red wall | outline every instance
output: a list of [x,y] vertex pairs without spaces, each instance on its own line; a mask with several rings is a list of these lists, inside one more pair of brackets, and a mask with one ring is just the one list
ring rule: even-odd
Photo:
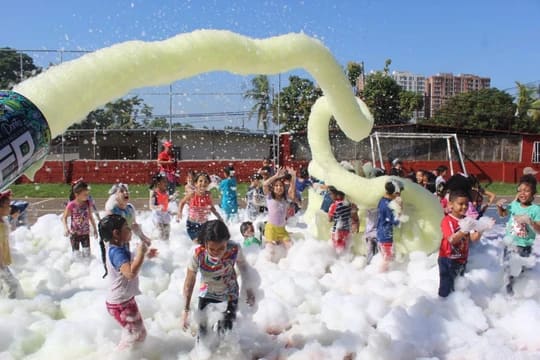
[[[64,183],[81,177],[90,183],[110,183],[121,182],[141,184],[149,183],[152,175],[157,171],[156,161],[119,161],[113,160],[107,161],[77,160],[66,162],[64,169],[61,161],[47,161],[44,165],[36,174],[34,182],[39,183]],[[467,172],[475,175],[483,182],[499,182],[516,183],[523,172],[524,167],[529,166],[540,172],[538,164],[511,162],[480,162],[466,161]],[[229,164],[234,164],[237,180],[243,182],[247,182],[250,175],[257,171],[261,165],[261,160],[244,160],[240,161],[228,160],[210,161],[179,161],[179,167],[181,175],[181,182],[184,183],[188,170],[203,171],[223,177],[222,169]],[[432,170],[441,165],[448,165],[448,162],[436,161],[404,161],[404,168],[407,173],[421,169]],[[307,165],[307,161],[289,161],[281,164],[291,166],[296,169]],[[453,162],[454,172],[461,171],[458,162]],[[31,182],[27,178],[23,177],[20,182]],[[68,179],[64,179],[63,169],[66,173]],[[385,164],[388,171],[390,164]]]
[[[59,183],[70,182],[75,179],[81,178],[90,183],[111,183],[120,182],[140,184],[145,184],[150,183],[151,177],[156,173],[158,168],[155,161],[134,161],[128,160],[124,161],[110,160],[104,161],[84,160],[66,161],[64,168],[61,161],[46,161],[42,168],[35,175],[34,182],[39,183]],[[256,160],[243,160],[241,161],[221,160],[219,161],[178,161],[178,168],[180,169],[181,183],[185,182],[186,175],[189,170],[193,170],[197,172],[203,171],[223,177],[223,168],[229,164],[233,164],[235,168],[236,178],[242,182],[247,182],[250,176],[261,167],[262,161]],[[31,181],[23,175],[20,181],[27,183]],[[65,178],[63,174],[64,170],[66,174]]]

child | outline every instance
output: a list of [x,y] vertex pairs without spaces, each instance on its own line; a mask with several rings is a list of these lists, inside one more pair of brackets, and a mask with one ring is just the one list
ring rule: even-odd
[[105,204],[105,211],[106,215],[116,214],[120,215],[126,219],[128,226],[132,229],[133,233],[137,236],[149,246],[151,242],[150,238],[143,233],[141,227],[137,222],[136,215],[136,209],[129,201],[129,189],[127,184],[119,183],[113,185],[109,191],[110,196],[109,197]]
[[255,235],[255,231],[253,223],[250,221],[245,221],[247,222],[243,222],[240,226],[240,232],[241,234],[244,238],[243,247],[247,247],[253,245],[259,246],[260,247],[262,246],[262,242]]
[[207,327],[205,309],[208,304],[228,302],[223,320],[218,322],[218,331],[222,333],[231,329],[236,316],[239,294],[239,287],[234,267],[236,264],[242,278],[242,286],[246,288],[247,302],[251,307],[255,301],[254,293],[250,285],[251,275],[251,269],[245,259],[240,247],[236,243],[229,241],[230,235],[227,226],[220,220],[210,220],[203,224],[200,230],[199,237],[200,245],[195,249],[187,270],[184,286],[184,309],[182,317],[182,325],[185,330],[189,327],[189,314],[192,294],[196,279],[196,274],[199,270],[201,274],[201,283],[198,306],[198,310],[202,312],[199,324],[199,337],[204,337]]
[[[146,331],[134,297],[140,294],[138,275],[148,249],[146,243],[142,242],[138,245],[135,256],[128,251],[132,233],[125,218],[115,213],[104,217],[99,223],[101,255],[106,271],[104,277],[110,273],[111,277],[111,282],[106,301],[106,306],[109,313],[122,327],[122,336],[117,349],[122,350],[144,341],[146,337]],[[151,249],[148,253],[149,258],[155,257],[157,253],[156,249]],[[106,252],[104,242],[110,243]]]
[[237,219],[238,208],[237,195],[237,181],[236,181],[234,168],[232,165],[224,168],[225,179],[221,180],[219,184],[219,189],[221,193],[221,209],[225,212],[227,221],[232,221]]
[[2,293],[7,292],[8,298],[12,299],[16,298],[19,285],[17,280],[14,276],[9,268],[12,262],[11,253],[9,243],[10,224],[5,221],[5,219],[9,214],[11,209],[10,205],[11,197],[11,190],[7,190],[0,192],[0,289],[3,289]]
[[219,220],[223,220],[215,208],[208,187],[210,183],[210,178],[208,174],[204,173],[200,173],[195,178],[195,191],[189,193],[181,200],[177,216],[177,221],[181,221],[184,206],[189,203],[189,210],[188,217],[186,221],[186,226],[189,237],[192,241],[196,242],[201,227],[208,219],[209,213],[212,212]]
[[345,200],[345,193],[334,188],[331,194],[334,200],[329,209],[328,216],[329,221],[333,222],[333,224],[331,236],[332,244],[338,255],[342,254],[350,246],[351,229],[352,207],[350,203]]
[[186,195],[194,191],[195,191],[195,187],[194,183],[196,175],[195,171],[193,170],[188,170],[186,178],[185,192],[185,196]]
[[506,285],[506,289],[509,294],[513,294],[513,286],[515,279],[515,275],[510,274],[509,259],[515,254],[521,257],[526,258],[530,256],[537,232],[540,233],[540,206],[533,204],[537,183],[534,175],[525,175],[520,178],[516,199],[511,202],[506,208],[502,200],[497,203],[499,217],[510,215],[506,227],[506,237],[511,239],[511,245],[505,247],[504,253],[505,267],[505,271],[509,277]]
[[[69,236],[73,253],[73,257],[77,259],[81,257],[86,258],[90,257],[90,223],[92,226],[94,237],[97,237],[97,231],[95,221],[92,212],[92,207],[89,199],[89,191],[87,183],[80,179],[72,185],[70,197],[71,201],[67,204],[62,217],[62,221],[64,225],[65,236]],[[71,219],[69,228],[68,226],[68,216]],[[79,250],[82,245],[82,251]]]
[[159,238],[163,240],[169,240],[170,234],[170,224],[171,218],[168,209],[170,200],[174,199],[174,196],[170,196],[168,190],[168,180],[165,174],[159,172],[154,178],[150,188],[150,196],[149,207],[152,211],[153,215],[153,221],[159,232]]
[[469,201],[468,194],[461,190],[454,190],[450,192],[449,201],[450,213],[444,216],[441,222],[442,238],[438,260],[440,281],[438,293],[440,297],[447,297],[454,289],[455,278],[464,274],[466,262],[468,258],[469,246],[469,241],[477,241],[480,237],[480,233],[476,231],[470,226],[465,227],[465,223],[459,219],[465,219]]
[[291,175],[291,182],[287,192],[285,190],[285,184],[283,181],[286,169],[280,167],[276,174],[264,181],[263,186],[263,191],[266,196],[268,212],[268,217],[264,232],[264,236],[269,259],[273,260],[278,247],[287,249],[291,246],[290,241],[290,237],[285,227],[289,203],[288,199],[294,199],[295,193],[295,172],[291,169],[287,169]]
[[379,247],[383,260],[380,270],[384,272],[388,270],[390,264],[393,259],[393,227],[399,225],[400,221],[390,206],[390,202],[394,200],[398,201],[402,198],[399,197],[402,190],[402,184],[395,180],[392,180],[385,183],[385,194],[379,202],[377,209],[378,213],[377,226],[377,239]]
[[246,194],[246,208],[247,216],[250,220],[254,220],[261,214],[266,213],[266,202],[262,185],[261,181],[262,177],[260,174],[256,173],[251,176],[251,181],[250,185]]

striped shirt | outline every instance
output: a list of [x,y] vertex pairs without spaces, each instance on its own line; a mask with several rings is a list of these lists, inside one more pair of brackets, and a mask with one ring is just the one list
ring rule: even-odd
[[351,230],[351,222],[352,208],[351,204],[347,201],[343,200],[335,200],[332,204],[329,209],[328,215],[332,218],[334,222],[332,230],[333,232],[339,230]]

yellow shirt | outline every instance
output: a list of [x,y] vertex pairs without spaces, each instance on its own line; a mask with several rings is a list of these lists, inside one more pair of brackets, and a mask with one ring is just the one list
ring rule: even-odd
[[0,220],[0,251],[1,263],[5,266],[9,266],[12,262],[9,244],[9,236],[10,228],[9,223],[4,221]]

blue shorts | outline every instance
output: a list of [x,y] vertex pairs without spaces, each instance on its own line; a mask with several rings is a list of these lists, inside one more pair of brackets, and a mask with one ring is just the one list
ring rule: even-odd
[[202,225],[201,223],[193,222],[189,220],[186,221],[186,226],[187,232],[191,240],[193,240],[197,238],[200,232],[201,227]]

